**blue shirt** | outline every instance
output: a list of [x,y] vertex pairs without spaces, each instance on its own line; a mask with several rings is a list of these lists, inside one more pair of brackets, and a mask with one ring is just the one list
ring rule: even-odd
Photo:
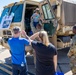
[[19,64],[19,65],[23,63],[26,63],[25,52],[25,46],[28,46],[29,45],[29,41],[27,39],[21,38],[17,37],[19,38],[16,38],[12,37],[14,38],[9,38],[8,43],[10,47],[11,53],[12,63],[15,64]]
[[39,22],[40,15],[35,13],[32,15],[33,21],[34,22]]

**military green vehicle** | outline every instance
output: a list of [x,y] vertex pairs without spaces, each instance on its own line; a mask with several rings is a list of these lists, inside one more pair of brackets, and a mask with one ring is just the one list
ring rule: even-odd
[[[13,27],[18,26],[22,29],[20,30],[25,30],[28,35],[30,36],[32,34],[30,34],[32,30],[31,28],[30,21],[31,23],[31,19],[30,19],[32,15],[34,10],[37,8],[39,8],[40,12],[40,15],[42,19],[42,26],[45,31],[47,31],[47,34],[48,32],[50,42],[51,42],[58,48],[62,48],[69,47],[71,38],[73,36],[72,29],[73,26],[76,22],[74,14],[75,14],[74,12],[75,8],[74,10],[76,4],[75,4],[71,2],[67,2],[64,0],[45,0],[41,1],[37,2],[39,1],[29,0],[23,0],[25,1],[21,1],[9,4],[10,5],[5,6],[0,18],[0,36],[2,37],[1,44],[6,47],[8,46],[7,43],[8,37],[9,39],[12,35],[12,31]],[[73,15],[71,14],[74,13],[73,16],[70,17],[69,15]],[[69,10],[71,13],[68,15]],[[28,51],[30,49],[29,47]]]

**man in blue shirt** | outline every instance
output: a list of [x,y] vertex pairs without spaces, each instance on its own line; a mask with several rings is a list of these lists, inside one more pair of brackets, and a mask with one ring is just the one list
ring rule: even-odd
[[20,28],[19,27],[15,27],[14,29],[13,27],[13,37],[11,38],[9,38],[8,43],[10,47],[11,53],[12,65],[13,71],[13,75],[27,75],[26,70],[26,64],[25,51],[25,46],[28,46],[30,44],[28,40],[24,38],[20,38],[20,33],[21,35]]

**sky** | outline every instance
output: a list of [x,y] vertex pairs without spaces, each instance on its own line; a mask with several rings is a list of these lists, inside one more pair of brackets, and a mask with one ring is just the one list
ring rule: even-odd
[[[17,2],[21,0],[0,0],[0,16],[3,9],[3,6],[5,6],[13,2]],[[35,0],[38,1],[40,0]]]
[[[3,5],[4,6],[13,2],[17,2],[21,0],[0,0],[0,16],[3,9]],[[75,1],[76,3],[76,0],[65,0],[68,1]],[[39,1],[41,0],[37,0],[35,1]]]
[[21,0],[0,0],[0,16],[3,9],[3,6],[7,6],[5,5],[9,4],[13,2],[17,2]]

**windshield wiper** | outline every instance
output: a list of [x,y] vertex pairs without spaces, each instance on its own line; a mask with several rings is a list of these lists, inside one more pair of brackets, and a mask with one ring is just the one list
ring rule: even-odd
[[9,9],[9,11],[8,15],[10,15],[13,7],[14,6],[18,3],[16,1],[13,6]]

